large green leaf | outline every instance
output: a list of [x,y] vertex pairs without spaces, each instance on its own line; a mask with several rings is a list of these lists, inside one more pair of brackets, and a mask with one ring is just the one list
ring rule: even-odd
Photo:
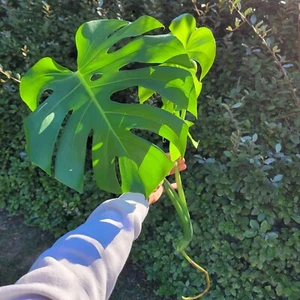
[[169,28],[173,35],[177,37],[182,43],[191,59],[198,62],[201,66],[201,70],[200,81],[203,79],[210,69],[214,61],[216,53],[216,49],[215,40],[211,31],[211,30],[205,27],[196,28],[196,20],[192,15],[188,14],[183,14],[173,20],[170,25]]
[[[215,40],[210,29],[203,27],[197,28],[195,18],[189,14],[183,14],[173,20],[169,27],[171,32],[181,43],[184,49],[184,55],[179,55],[167,61],[165,65],[183,68],[191,72],[191,76],[193,77],[195,89],[195,93],[190,97],[187,111],[196,117],[197,117],[197,101],[201,91],[202,85],[201,81],[209,71],[214,61],[216,53],[216,49]],[[164,105],[162,108],[172,113],[177,114],[182,108],[168,98],[163,98],[162,101]],[[139,101],[142,103],[149,99],[154,93],[154,91],[147,89],[140,85],[139,90]],[[180,64],[180,59],[186,59],[186,53],[190,60],[190,64],[188,65],[182,62]],[[196,62],[200,64],[201,68],[201,72],[199,80],[196,76],[198,68]],[[195,141],[191,141],[195,144]]]
[[[172,35],[142,36],[146,32],[161,27],[161,23],[149,16],[144,16],[132,23],[121,20],[98,20],[83,24],[77,31],[76,38],[78,71],[73,72],[61,66],[48,57],[40,60],[23,76],[20,87],[20,93],[23,100],[33,111],[25,121],[28,155],[33,162],[50,174],[52,159],[55,151],[55,167],[54,174],[57,179],[78,191],[82,192],[87,139],[92,133],[92,155],[94,175],[99,187],[110,192],[119,193],[128,191],[139,192],[149,195],[170,170],[173,164],[160,149],[146,140],[134,134],[131,130],[138,129],[151,131],[170,141],[176,148],[171,158],[172,162],[185,152],[188,127],[182,120],[163,110],[147,105],[118,103],[111,100],[112,93],[131,87],[140,86],[158,93],[163,97],[173,102],[181,109],[187,109],[190,98],[195,98],[197,93],[193,77],[187,68],[192,65],[181,42]],[[133,70],[121,69],[133,62],[156,64]],[[115,51],[111,49],[124,38],[130,38],[129,43]],[[51,91],[50,96],[39,105],[40,100],[45,91]],[[67,125],[62,127],[64,121]]]

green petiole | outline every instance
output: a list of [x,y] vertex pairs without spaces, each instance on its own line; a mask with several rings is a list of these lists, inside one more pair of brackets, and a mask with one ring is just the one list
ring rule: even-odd
[[[177,251],[180,252],[186,248],[192,239],[193,235],[193,231],[189,213],[186,203],[186,202],[181,199],[174,190],[167,179],[165,179],[163,184],[166,192],[168,196],[176,210],[180,220],[183,230],[183,237],[178,241],[177,246]],[[179,189],[178,182],[177,184],[177,185]],[[181,185],[181,189],[183,190],[182,187]]]
[[178,250],[189,263],[200,271],[204,273],[206,278],[207,286],[203,292],[193,297],[186,297],[182,296],[182,300],[192,300],[197,299],[201,297],[209,291],[210,287],[210,280],[209,275],[207,271],[197,264],[186,254],[185,250],[191,241],[193,236],[193,230],[191,221],[183,188],[178,164],[176,161],[175,168],[175,177],[177,185],[178,195],[166,178],[163,183],[164,188],[168,196],[176,210],[180,220],[183,230],[183,237],[178,240],[176,249]]

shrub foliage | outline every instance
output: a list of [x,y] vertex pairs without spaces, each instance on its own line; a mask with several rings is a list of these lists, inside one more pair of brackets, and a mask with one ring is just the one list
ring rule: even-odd
[[[183,177],[195,232],[189,253],[210,272],[213,285],[207,299],[300,299],[300,268],[297,250],[300,246],[299,214],[300,166],[300,108],[297,100],[300,96],[296,88],[299,81],[299,43],[296,23],[299,12],[295,1],[241,1],[242,13],[250,6],[254,10],[247,17],[255,28],[262,19],[270,30],[265,38],[272,50],[276,46],[281,52],[277,52],[282,68],[278,66],[259,37],[248,24],[235,24],[239,13],[230,11],[228,1],[220,0],[201,5],[199,1],[182,0],[178,1],[159,0],[147,1],[105,1],[102,7],[98,8],[98,1],[62,1],[7,1],[0,3],[0,61],[1,65],[0,108],[0,140],[2,147],[0,155],[0,205],[12,213],[24,215],[28,224],[38,225],[43,229],[48,229],[58,236],[81,223],[99,202],[113,196],[98,190],[93,182],[89,165],[87,169],[85,189],[81,195],[58,183],[29,162],[25,152],[25,139],[21,121],[29,113],[18,96],[18,74],[22,75],[34,62],[45,56],[52,56],[60,63],[72,69],[76,58],[73,39],[75,31],[81,23],[98,18],[119,18],[133,20],[144,14],[152,15],[166,24],[180,13],[189,12],[195,15],[200,26],[207,26],[213,29],[217,42],[217,58],[214,66],[205,80],[199,104],[199,119],[193,128],[193,135],[201,141],[196,151],[191,146],[187,156],[188,168]],[[160,286],[158,293],[165,298],[171,299],[182,293],[195,293],[205,285],[205,280],[184,261],[178,258],[173,247],[179,226],[171,204],[163,200],[150,210],[141,236],[134,246],[131,258],[146,270],[149,280],[157,280]],[[124,99],[134,99],[135,91],[124,92]],[[233,29],[232,33],[225,29],[229,26]]]

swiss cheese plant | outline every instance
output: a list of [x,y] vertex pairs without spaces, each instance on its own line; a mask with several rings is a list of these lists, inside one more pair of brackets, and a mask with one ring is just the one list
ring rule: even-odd
[[[148,32],[164,26],[151,16],[144,16],[133,22],[121,20],[98,20],[87,22],[80,26],[76,34],[77,60],[77,71],[72,71],[56,63],[52,58],[46,57],[37,62],[22,78],[20,86],[20,96],[32,111],[25,121],[28,155],[32,162],[63,183],[78,191],[82,191],[84,186],[84,170],[88,137],[92,137],[92,161],[94,176],[99,188],[116,194],[127,192],[137,192],[149,196],[170,171],[178,159],[185,156],[187,138],[197,145],[188,132],[192,122],[185,121],[186,111],[197,117],[197,99],[201,90],[201,81],[212,65],[215,55],[215,42],[211,31],[206,28],[196,28],[196,22],[193,16],[186,14],[172,20],[169,34],[144,35]],[[184,251],[192,237],[192,228],[178,169],[175,174],[179,190],[177,194],[165,179],[164,183],[165,189],[177,211],[185,234],[178,244],[177,250],[190,260]],[[158,146],[135,134],[136,129],[150,131],[170,142],[170,158]],[[138,87],[139,103],[122,103],[112,100],[112,96],[118,92],[131,87]],[[161,108],[150,105],[147,100],[155,93],[161,96],[162,104]],[[52,165],[53,157],[55,157],[54,175]]]

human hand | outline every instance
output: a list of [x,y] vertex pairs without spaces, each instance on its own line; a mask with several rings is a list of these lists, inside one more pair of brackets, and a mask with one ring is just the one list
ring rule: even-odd
[[[149,205],[153,204],[160,198],[164,191],[163,185],[162,187],[163,182],[161,182],[157,188],[151,193],[148,199]],[[180,158],[174,163],[177,164],[178,164],[179,170],[182,171],[186,169],[187,167],[184,158]],[[167,176],[174,174],[176,166],[173,167],[173,168]],[[172,183],[171,186],[174,189],[178,188],[176,183]],[[168,154],[167,154],[168,156],[170,155]]]

